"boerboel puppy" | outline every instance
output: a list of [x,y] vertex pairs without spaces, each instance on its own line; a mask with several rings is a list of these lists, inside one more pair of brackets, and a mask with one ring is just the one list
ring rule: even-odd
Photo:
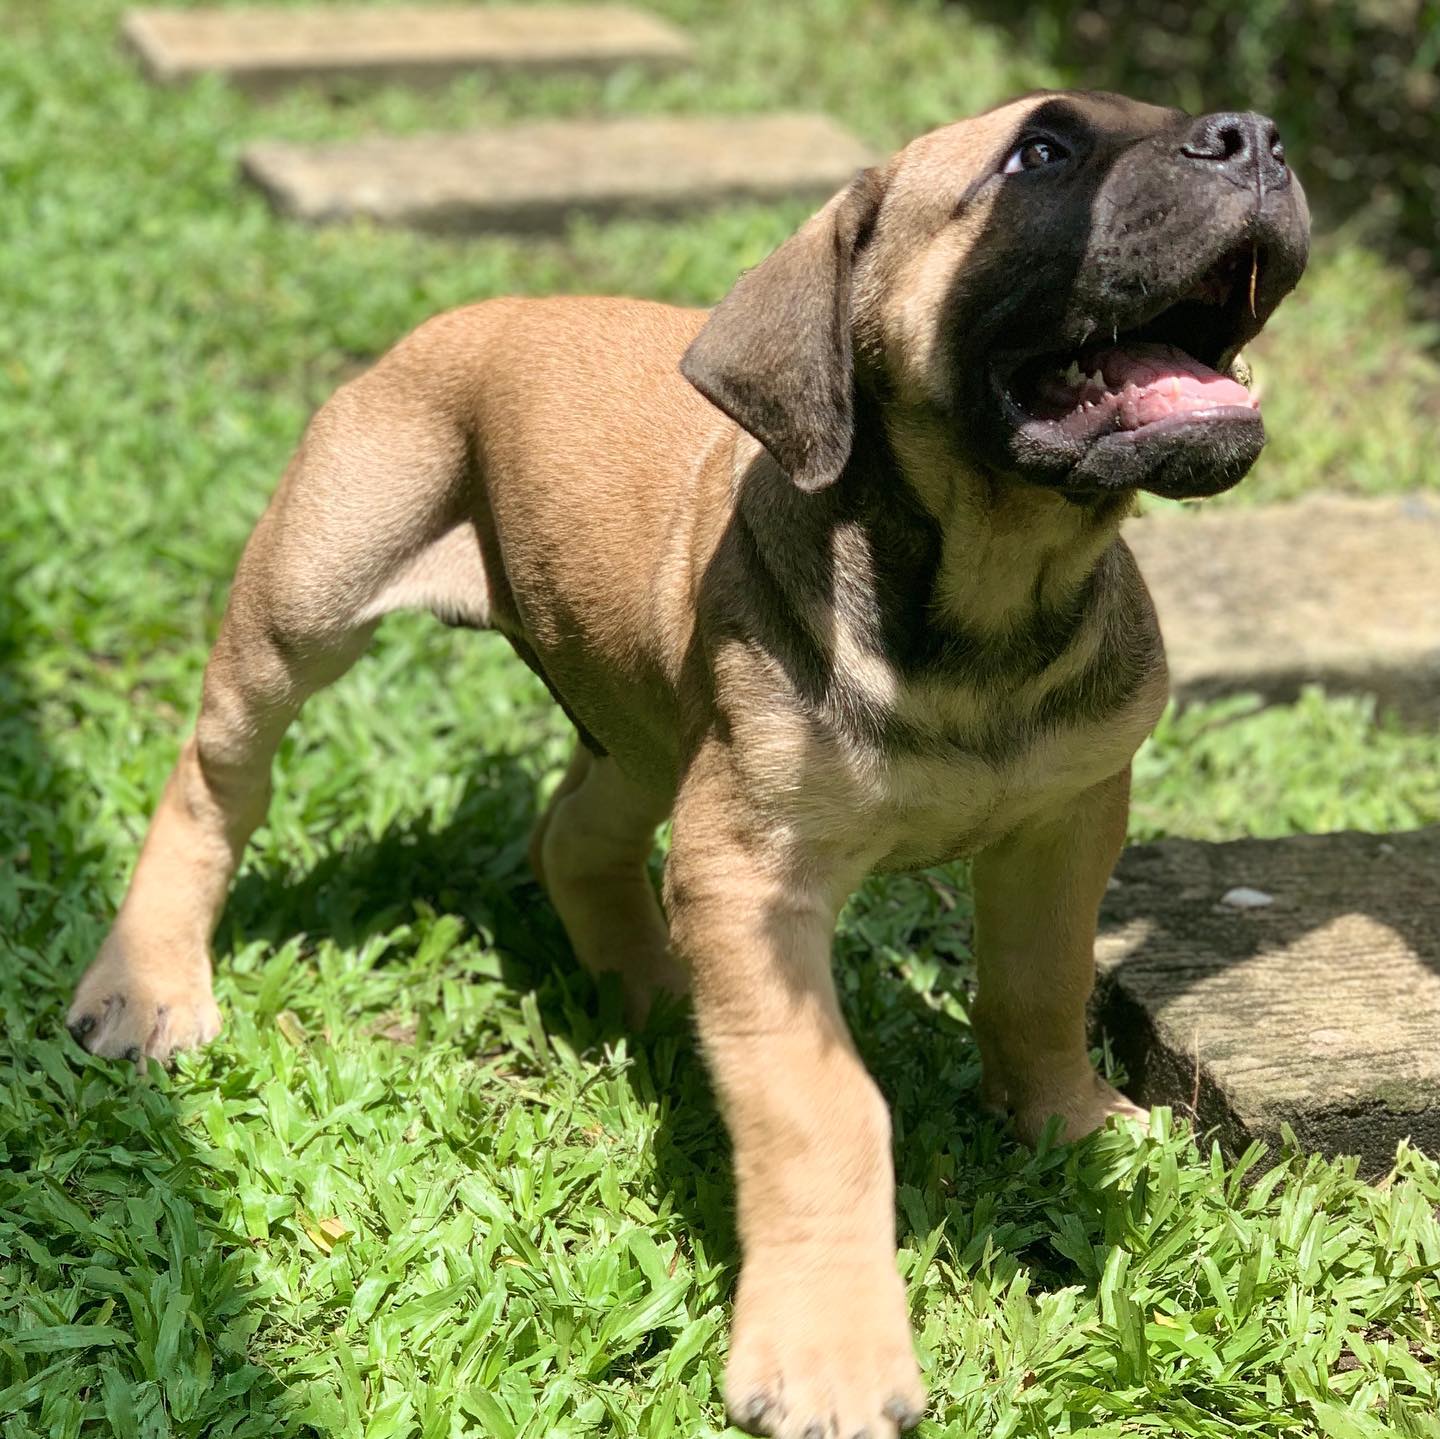
[[[867,874],[973,857],[983,1093],[1030,1140],[1057,1114],[1070,1137],[1138,1111],[1091,1069],[1084,1023],[1098,903],[1125,833],[1129,762],[1166,701],[1166,670],[1152,605],[1118,528],[1140,492],[1204,497],[1233,486],[1256,460],[1265,432],[1235,359],[1303,272],[1308,214],[1271,120],[1249,113],[1192,116],[1104,94],[1045,92],[927,134],[850,184],[709,313],[621,299],[492,300],[431,319],[320,409],[245,551],[205,679],[199,722],[168,783],[119,914],[69,1011],[72,1032],[96,1054],[161,1058],[217,1035],[208,944],[246,840],[265,813],[275,746],[305,699],[357,660],[383,614],[407,606],[501,633],[543,678],[578,730],[576,754],[535,831],[532,860],[585,967],[618,974],[637,1018],[657,992],[692,990],[697,1027],[734,1146],[742,1259],[726,1385],[731,1416],[758,1434],[879,1438],[916,1423],[924,1404],[895,1257],[891,1141],[886,1105],[858,1058],[831,984],[831,935],[843,900]],[[645,872],[654,830],[674,817],[662,912]]]

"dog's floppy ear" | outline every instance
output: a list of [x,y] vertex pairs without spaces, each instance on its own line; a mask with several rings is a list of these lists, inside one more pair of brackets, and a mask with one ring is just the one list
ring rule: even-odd
[[851,274],[853,260],[871,232],[883,189],[879,172],[870,168],[859,175],[771,256],[743,275],[711,315],[681,360],[681,372],[703,395],[763,444],[796,486],[805,491],[816,491],[837,479],[849,458],[853,437],[853,359],[851,329]]

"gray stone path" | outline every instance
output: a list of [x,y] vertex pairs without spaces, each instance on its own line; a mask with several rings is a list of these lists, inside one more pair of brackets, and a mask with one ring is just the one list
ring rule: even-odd
[[1253,688],[1275,699],[1289,699],[1305,681],[1320,680],[1332,689],[1371,692],[1403,712],[1431,720],[1440,715],[1440,500],[1439,496],[1375,499],[1318,496],[1272,507],[1199,508],[1197,512],[1155,514],[1130,522],[1125,532],[1155,598],[1166,640],[1175,692],[1190,699]]
[[603,218],[624,214],[668,213],[731,200],[825,199],[873,157],[859,142],[823,115],[770,115],[755,117],[700,118],[680,117],[537,123],[482,131],[313,145],[267,142],[250,146],[241,167],[283,213],[316,223],[363,217],[381,223],[450,231],[555,231],[577,212]]
[[1130,848],[1123,857],[1102,909],[1095,1015],[1132,1077],[1132,1090],[1143,1103],[1167,1103],[1218,1132],[1233,1153],[1256,1137],[1273,1145],[1287,1122],[1307,1149],[1360,1155],[1367,1175],[1386,1172],[1401,1137],[1440,1155],[1440,828],[1389,836],[1342,834],[1210,844],[1174,840]]
[[438,83],[477,69],[529,74],[560,71],[600,73],[631,62],[666,67],[686,64],[692,57],[690,41],[676,29],[644,12],[608,5],[499,7],[454,5],[376,9],[327,5],[301,9],[256,8],[130,11],[122,31],[153,79],[170,84],[214,72],[254,94],[271,93],[297,83],[375,81]]

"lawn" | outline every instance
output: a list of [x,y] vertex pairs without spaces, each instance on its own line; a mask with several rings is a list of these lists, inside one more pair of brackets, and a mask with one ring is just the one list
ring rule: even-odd
[[[399,617],[345,682],[313,703],[281,752],[275,809],[252,850],[216,941],[225,1035],[166,1076],[91,1060],[63,1034],[65,999],[117,905],[151,804],[194,712],[200,674],[238,550],[311,410],[338,381],[436,309],[499,292],[614,291],[706,304],[802,218],[794,207],[746,208],[682,222],[579,225],[559,243],[427,239],[360,228],[313,232],[277,221],[235,181],[235,153],[248,138],[417,130],[536,114],[825,107],[879,146],[1062,74],[956,5],[653,0],[701,40],[695,75],[319,99],[300,95],[260,109],[209,83],[171,94],[148,89],[116,45],[118,0],[0,0],[0,1436],[663,1436],[716,1431],[735,1248],[725,1145],[683,1014],[628,1037],[615,998],[583,978],[523,861],[529,819],[566,755],[565,727],[535,681],[498,641]],[[933,1402],[924,1435],[1440,1436],[1440,1166],[1404,1148],[1385,1176],[1289,1152],[1230,1165],[1163,1111],[1148,1140],[1118,1134],[1031,1154],[976,1109],[977,1058],[967,1030],[968,902],[960,868],[869,884],[848,910],[837,945],[841,991],[867,1060],[895,1108],[901,1254]],[[1329,217],[1310,278],[1256,351],[1275,441],[1233,505],[1325,487],[1365,492],[1439,487],[1440,371],[1401,277],[1354,219]],[[1137,764],[1134,834],[1215,837],[1440,821],[1435,732],[1402,728],[1361,701],[1310,693],[1289,707],[1236,700],[1170,715]]]

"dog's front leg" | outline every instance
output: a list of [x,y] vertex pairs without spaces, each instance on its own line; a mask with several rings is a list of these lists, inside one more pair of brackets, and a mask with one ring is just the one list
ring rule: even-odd
[[1094,1072],[1087,1052],[1087,1005],[1094,979],[1094,947],[1098,907],[1125,836],[1129,796],[1129,768],[1040,819],[1030,822],[977,856],[972,873],[976,915],[975,948],[980,981],[971,1016],[983,1059],[985,1099],[993,1107],[1010,1109],[1021,1137],[1032,1144],[1052,1115],[1062,1118],[1064,1138],[1077,1138],[1102,1126],[1112,1114],[1144,1121],[1145,1114]]
[[888,1109],[856,1053],[837,1003],[831,973],[832,930],[848,881],[830,866],[800,863],[777,852],[734,791],[714,780],[684,786],[677,808],[666,886],[673,942],[691,969],[698,1028],[733,1146],[742,1260],[725,1388],[732,1419],[754,1433],[800,1439],[804,1436],[866,1434],[879,1439],[918,1422],[924,1404],[894,1248],[893,1176]]

